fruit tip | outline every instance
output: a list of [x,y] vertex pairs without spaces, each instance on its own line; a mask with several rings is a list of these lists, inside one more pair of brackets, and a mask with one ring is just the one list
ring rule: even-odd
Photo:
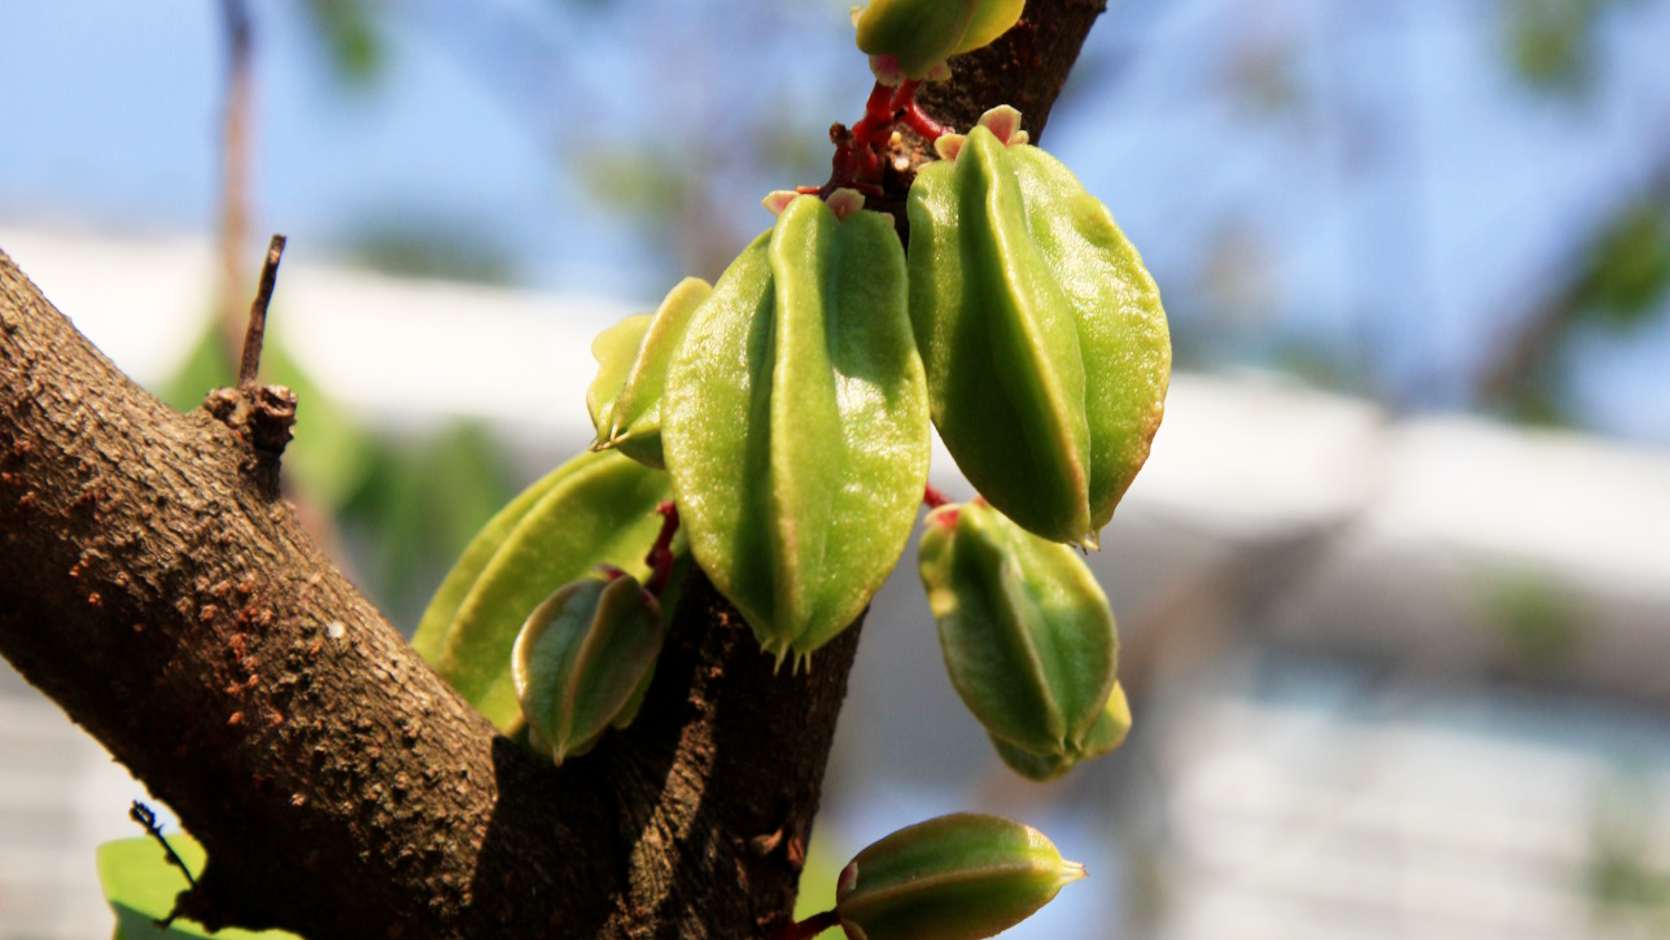
[[987,110],[978,120],[978,126],[986,127],[1001,142],[1006,145],[1026,143],[1029,138],[1021,129],[1022,113],[1012,106],[1005,104]]
[[834,190],[829,196],[826,201],[838,220],[843,220],[864,207],[865,201],[864,195],[856,189],[842,187]]

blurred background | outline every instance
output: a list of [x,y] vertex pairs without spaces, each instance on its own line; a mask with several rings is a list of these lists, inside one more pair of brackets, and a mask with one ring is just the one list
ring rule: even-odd
[[[846,856],[891,829],[952,809],[999,811],[1040,826],[1093,872],[1012,936],[1043,938],[1670,937],[1670,68],[1670,0],[1115,0],[1096,27],[1042,139],[1110,206],[1162,285],[1179,368],[1153,455],[1091,560],[1118,612],[1136,728],[1121,751],[1048,786],[1006,773],[949,687],[911,558],[874,603],[843,717],[804,893],[825,902]],[[585,445],[590,336],[691,273],[711,278],[769,218],[756,204],[764,191],[827,177],[827,125],[857,118],[871,77],[851,45],[846,0],[303,0],[6,2],[0,63],[0,245],[118,365],[183,409],[226,382],[267,234],[290,236],[265,367],[301,393],[298,438],[285,459],[294,498],[355,579],[409,630],[458,548],[508,495]],[[0,665],[0,938],[82,938],[110,929],[91,863],[97,841],[138,834],[125,815],[137,787],[53,707]],[[941,450],[934,480],[957,496],[969,493]]]

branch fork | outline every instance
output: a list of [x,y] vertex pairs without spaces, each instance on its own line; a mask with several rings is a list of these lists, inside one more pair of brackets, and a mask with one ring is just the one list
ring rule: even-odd
[[930,145],[949,131],[927,114],[916,100],[919,82],[906,80],[895,86],[877,80],[867,100],[863,117],[850,128],[838,123],[830,128],[830,138],[835,147],[830,179],[821,187],[801,187],[797,191],[827,198],[839,189],[852,189],[867,196],[883,196],[889,170],[898,175],[910,174],[914,161],[898,127],[906,126]]

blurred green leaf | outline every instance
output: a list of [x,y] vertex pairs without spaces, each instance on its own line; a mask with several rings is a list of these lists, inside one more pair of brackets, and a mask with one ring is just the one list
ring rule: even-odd
[[682,212],[698,174],[689,166],[649,148],[634,146],[609,147],[599,143],[596,148],[577,156],[577,172],[585,183],[586,190],[603,206],[639,221],[660,225],[674,221]]
[[404,216],[368,224],[353,237],[348,253],[352,262],[376,271],[397,276],[434,278],[492,284],[509,284],[517,278],[508,250],[496,243],[491,232],[463,221],[452,219],[427,219]]
[[1496,629],[1507,643],[1509,650],[1521,665],[1534,670],[1550,668],[1574,654],[1581,636],[1580,615],[1565,592],[1544,573],[1530,571],[1506,571],[1497,574],[1486,583],[1482,598],[1486,622]]
[[1501,0],[1506,44],[1510,61],[1518,75],[1533,87],[1544,91],[1573,93],[1585,90],[1592,78],[1597,59],[1598,27],[1602,16],[1627,0]]
[[1502,417],[1513,423],[1534,427],[1555,428],[1572,427],[1577,423],[1575,418],[1556,390],[1551,387],[1554,380],[1552,367],[1543,367],[1538,374],[1515,384]]
[[187,412],[199,406],[209,391],[235,383],[236,377],[236,366],[227,352],[216,324],[212,322],[199,335],[179,367],[153,391],[168,404],[178,411]]
[[1624,209],[1601,233],[1589,251],[1587,270],[1578,289],[1577,302],[1591,318],[1619,327],[1635,326],[1656,309],[1670,283],[1670,209],[1651,197]]
[[[295,934],[278,930],[252,931],[231,927],[212,934],[190,920],[176,920],[167,930],[157,926],[155,921],[165,918],[172,909],[177,894],[189,886],[181,870],[169,864],[161,847],[148,836],[104,843],[96,851],[96,864],[102,888],[116,915],[115,940],[164,940],[181,937],[211,937],[223,940],[299,940]],[[207,852],[190,836],[180,833],[168,836],[169,843],[189,869],[198,874],[203,870]]]
[[[836,844],[829,826],[815,826],[801,875],[793,916],[799,921],[834,908],[839,875],[849,853]],[[843,937],[841,929],[835,926],[817,935],[828,940]]]
[[1600,0],[1505,0],[1507,42],[1511,63],[1521,77],[1535,87],[1547,90],[1569,90],[1579,87],[1586,77],[1589,66],[1590,29]]
[[[371,441],[352,416],[313,380],[287,350],[280,337],[269,334],[263,350],[262,380],[290,387],[297,395],[298,403],[295,439],[286,449],[283,465],[310,499],[333,510],[338,509],[361,484],[370,467]],[[236,368],[216,323],[209,322],[179,368],[158,390],[159,397],[178,410],[187,411],[200,405],[207,391],[236,383]]]
[[361,486],[343,508],[343,518],[366,536],[370,568],[380,602],[399,622],[413,624],[429,591],[471,538],[514,493],[511,475],[489,433],[477,423],[458,422],[425,439],[409,442],[378,441],[370,468]]
[[1275,336],[1270,348],[1269,362],[1275,369],[1317,388],[1348,392],[1370,398],[1375,391],[1373,364],[1365,361],[1359,352],[1338,343],[1329,343],[1303,333],[1289,331]]
[[1597,919],[1614,927],[1635,926],[1630,936],[1670,936],[1670,869],[1665,868],[1649,835],[1659,829],[1654,810],[1656,802],[1651,784],[1636,771],[1621,777],[1603,790],[1591,820],[1590,853],[1584,874],[1589,902]]
[[1610,843],[1598,847],[1589,871],[1589,880],[1591,895],[1596,905],[1604,910],[1657,908],[1670,911],[1670,873],[1652,866],[1644,860],[1647,853],[1640,847]]
[[368,0],[308,0],[303,8],[327,50],[334,72],[347,83],[358,85],[368,84],[379,72],[384,62],[384,45]]

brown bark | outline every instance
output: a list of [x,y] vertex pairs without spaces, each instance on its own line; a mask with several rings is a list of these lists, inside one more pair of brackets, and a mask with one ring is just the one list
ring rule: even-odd
[[1029,0],[1020,22],[995,44],[952,60],[952,81],[927,84],[918,96],[925,109],[942,123],[966,132],[987,109],[1007,103],[1022,112],[1024,123],[1034,141],[1040,136],[1064,82],[1094,21],[1107,7],[1106,0]]
[[[182,911],[210,925],[282,926],[311,937],[740,937],[761,935],[788,912],[859,630],[851,629],[820,654],[810,676],[775,675],[739,618],[704,582],[689,591],[638,722],[559,771],[494,733],[411,652],[399,634],[308,540],[287,504],[273,499],[253,443],[200,410],[180,416],[137,387],[80,335],[0,252],[0,652],[177,811],[211,857]],[[1038,128],[1101,4],[1061,0],[1034,0],[1017,35],[957,66],[957,86],[934,99],[959,124],[1005,99],[1031,109]]]

